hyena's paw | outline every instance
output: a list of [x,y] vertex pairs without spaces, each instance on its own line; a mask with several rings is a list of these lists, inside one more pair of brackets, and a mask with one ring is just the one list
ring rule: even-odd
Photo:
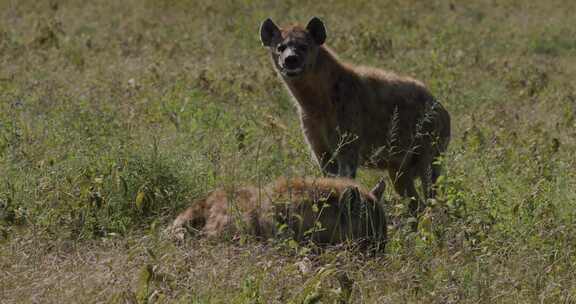
[[170,240],[176,242],[182,242],[185,240],[187,233],[188,233],[186,228],[182,226],[170,226],[163,231],[162,236],[165,239]]

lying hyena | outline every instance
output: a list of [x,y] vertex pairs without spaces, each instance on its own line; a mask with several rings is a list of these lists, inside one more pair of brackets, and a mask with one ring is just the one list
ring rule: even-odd
[[275,66],[296,101],[305,137],[318,163],[326,175],[355,178],[358,165],[388,170],[398,194],[414,198],[409,209],[415,213],[419,207],[414,181],[417,177],[421,179],[427,197],[435,196],[432,187],[440,173],[440,167],[433,162],[447,147],[450,137],[450,116],[441,104],[437,102],[425,86],[417,80],[374,68],[354,66],[340,61],[330,49],[323,45],[326,39],[326,32],[323,22],[316,17],[311,19],[306,27],[294,26],[280,29],[270,19],[266,19],[261,26],[260,32],[262,44],[269,48]]
[[169,230],[172,234],[181,239],[187,227],[205,236],[216,237],[244,232],[264,239],[268,239],[286,231],[291,231],[295,240],[300,241],[310,240],[319,245],[337,244],[347,241],[355,241],[363,248],[380,250],[384,248],[386,236],[386,219],[380,200],[385,186],[383,180],[369,193],[352,180],[339,178],[281,178],[273,183],[261,189],[254,187],[245,187],[230,191],[221,189],[213,191],[205,197],[192,203],[190,207],[178,216]]

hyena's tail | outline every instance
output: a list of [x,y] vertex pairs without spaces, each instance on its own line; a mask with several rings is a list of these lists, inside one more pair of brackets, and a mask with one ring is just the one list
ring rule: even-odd
[[445,152],[448,148],[449,143],[451,138],[451,118],[448,112],[443,105],[436,101],[435,101],[437,120],[437,127],[438,131],[439,141],[437,148],[438,149],[437,154],[439,155]]
[[179,214],[170,227],[168,227],[166,231],[169,236],[178,240],[183,240],[187,232],[190,231],[195,233],[199,233],[205,225],[207,220],[209,208],[210,207],[207,202],[207,196],[193,202],[191,206],[181,213]]

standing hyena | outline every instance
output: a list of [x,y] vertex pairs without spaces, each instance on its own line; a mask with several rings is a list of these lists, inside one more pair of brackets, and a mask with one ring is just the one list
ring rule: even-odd
[[296,26],[279,29],[271,19],[266,19],[261,26],[260,32],[262,44],[269,48],[275,66],[296,102],[304,135],[318,163],[325,174],[355,178],[358,165],[388,170],[398,194],[413,198],[410,208],[413,213],[419,209],[418,198],[413,179],[420,178],[427,196],[434,196],[432,186],[439,175],[440,167],[434,163],[434,159],[446,150],[450,137],[450,117],[446,110],[434,98],[424,85],[417,80],[374,68],[354,66],[340,61],[330,49],[323,45],[326,38],[326,31],[322,21],[314,16],[305,28]]

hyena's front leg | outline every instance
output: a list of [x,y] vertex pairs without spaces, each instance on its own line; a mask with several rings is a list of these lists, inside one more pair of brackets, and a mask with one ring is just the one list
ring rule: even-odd
[[362,103],[358,101],[358,97],[354,89],[354,82],[349,79],[343,78],[334,84],[332,100],[336,107],[337,125],[334,135],[337,143],[335,147],[336,157],[338,164],[338,175],[342,177],[346,177],[354,179],[359,165],[361,133],[359,133],[362,116],[359,109],[355,106]]
[[356,124],[360,123],[356,120],[359,116],[353,114],[358,112],[345,106],[339,107],[338,116],[339,124],[334,135],[335,139],[334,153],[338,164],[338,176],[342,177],[346,177],[354,179],[359,165],[360,151],[361,146],[360,141],[361,139]]
[[339,176],[339,165],[337,161],[332,156],[332,154],[327,151],[322,153],[321,154],[320,156],[316,155],[317,160],[319,165],[322,172],[325,176],[330,176],[332,177]]
[[303,123],[304,135],[307,142],[310,148],[314,158],[318,164],[322,172],[326,176],[338,176],[339,169],[337,161],[334,157],[332,152],[329,148],[326,138],[321,133],[313,124],[308,124],[306,119],[301,122]]
[[358,153],[357,149],[336,149],[335,151],[323,150],[317,149],[319,150],[313,150],[318,163],[324,175],[335,177],[345,177],[355,179],[358,166]]
[[355,179],[358,166],[358,158],[357,154],[352,153],[348,154],[339,154],[339,151],[324,153],[322,157],[316,156],[320,167],[324,175],[334,177],[345,177]]
[[357,169],[359,164],[359,149],[356,144],[348,144],[351,146],[343,146],[337,153],[336,158],[338,166],[338,176],[342,177],[346,177],[354,179],[356,176]]

